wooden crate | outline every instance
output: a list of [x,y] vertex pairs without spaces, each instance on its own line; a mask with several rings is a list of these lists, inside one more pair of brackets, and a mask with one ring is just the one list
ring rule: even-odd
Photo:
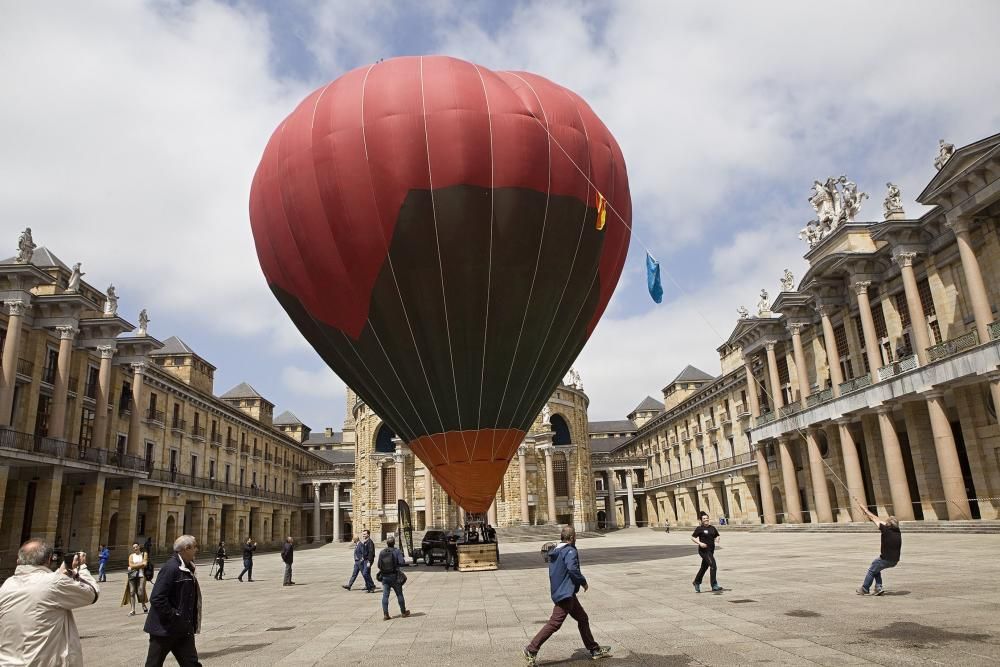
[[498,554],[497,543],[480,543],[478,544],[461,544],[457,545],[458,555],[458,571],[477,571],[496,570],[498,566]]

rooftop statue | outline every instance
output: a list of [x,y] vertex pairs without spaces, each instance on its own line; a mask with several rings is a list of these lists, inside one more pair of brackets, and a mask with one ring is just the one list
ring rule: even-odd
[[953,144],[945,142],[942,138],[939,142],[939,154],[934,160],[934,167],[940,171],[953,154],[955,150],[955,148]]
[[744,306],[739,306],[737,310],[739,319],[749,319],[749,313],[748,309]]
[[15,257],[15,263],[22,264],[30,263],[34,250],[37,247],[33,240],[30,226],[26,228],[20,235],[18,241],[18,251]]
[[757,305],[757,310],[758,316],[763,316],[770,313],[769,295],[765,288],[760,290],[760,298]]
[[901,201],[901,192],[895,184],[890,182],[886,183],[887,189],[887,194],[884,201],[883,206],[884,215],[885,219],[901,218],[905,216]]
[[140,312],[138,317],[139,321],[139,325],[137,333],[138,336],[146,336],[148,335],[147,331],[149,322],[148,314],[146,309],[142,309]]
[[115,288],[112,283],[106,290],[107,299],[104,306],[104,315],[109,316],[116,316],[118,307],[118,297]]
[[794,282],[794,277],[790,270],[786,268],[783,275],[782,279],[780,281],[782,291],[787,292],[794,291],[795,287]]
[[68,280],[67,287],[65,291],[69,293],[79,293],[82,275],[86,275],[81,270],[81,263],[78,262],[73,265],[71,274]]
[[799,238],[808,242],[810,249],[834,231],[838,226],[854,220],[860,209],[863,200],[869,198],[867,193],[859,192],[855,183],[843,175],[838,178],[830,177],[824,182],[815,180],[808,200],[815,210],[817,217],[807,223],[806,227],[800,230]]

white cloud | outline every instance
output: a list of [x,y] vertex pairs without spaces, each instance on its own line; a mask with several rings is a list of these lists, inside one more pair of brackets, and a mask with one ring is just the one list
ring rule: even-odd
[[316,397],[324,399],[341,398],[345,397],[345,389],[343,381],[327,368],[323,367],[312,370],[303,369],[295,366],[289,366],[282,369],[281,377],[282,383],[288,392],[299,395]]

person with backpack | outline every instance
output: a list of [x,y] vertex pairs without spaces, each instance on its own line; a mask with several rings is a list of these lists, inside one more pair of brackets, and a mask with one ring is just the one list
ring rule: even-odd
[[576,546],[576,534],[573,526],[567,525],[561,529],[561,543],[550,550],[548,556],[551,599],[555,605],[550,618],[523,650],[523,655],[528,665],[532,667],[537,664],[537,655],[541,647],[560,627],[568,615],[577,621],[581,638],[592,659],[598,659],[611,656],[611,647],[599,645],[594,639],[589,624],[589,617],[577,598],[580,589],[588,590],[587,581],[580,569],[578,552]]
[[406,580],[406,574],[399,568],[406,565],[402,552],[395,548],[395,537],[389,536],[386,541],[386,548],[379,553],[377,579],[381,582],[383,587],[382,606],[385,620],[391,619],[388,609],[390,589],[395,592],[402,617],[408,617],[410,612],[406,607],[402,587]]

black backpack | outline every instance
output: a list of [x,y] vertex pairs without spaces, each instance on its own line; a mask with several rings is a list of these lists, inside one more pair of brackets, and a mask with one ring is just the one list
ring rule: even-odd
[[381,551],[378,557],[378,568],[380,574],[394,574],[397,570],[397,564],[393,549],[386,548]]

